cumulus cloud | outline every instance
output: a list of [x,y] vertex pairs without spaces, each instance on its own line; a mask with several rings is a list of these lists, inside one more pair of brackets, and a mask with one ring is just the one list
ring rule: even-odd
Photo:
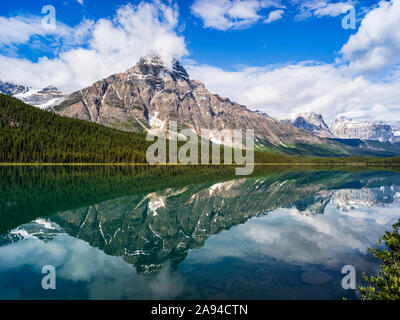
[[349,40],[343,47],[341,51],[344,61],[348,63],[350,68],[357,73],[374,74],[386,72],[400,63],[400,1],[381,1],[378,7],[372,10],[365,16],[357,33],[351,36]]
[[[167,265],[158,275],[152,278],[145,277],[137,273],[132,265],[127,264],[121,257],[115,257],[107,255],[99,249],[92,247],[84,241],[63,234],[48,242],[32,240],[21,241],[0,247],[0,272],[7,278],[7,272],[18,270],[28,266],[37,276],[39,282],[26,283],[26,282],[10,283],[11,288],[3,287],[0,295],[6,292],[5,298],[12,296],[16,299],[26,298],[27,292],[37,298],[37,288],[43,276],[41,272],[43,266],[49,264],[55,266],[57,273],[57,280],[62,280],[71,286],[75,283],[80,283],[80,287],[73,297],[79,297],[88,299],[171,299],[180,294],[183,289],[182,279],[175,273],[170,272]],[[57,298],[63,298],[66,290],[65,286],[63,290],[58,288],[55,293]],[[7,289],[13,290],[11,294]]]
[[329,203],[323,215],[308,216],[300,215],[296,209],[277,209],[266,216],[250,220],[245,224],[237,226],[233,232],[226,232],[208,240],[203,248],[197,251],[190,252],[185,263],[214,263],[224,259],[234,257],[251,262],[258,262],[264,257],[271,257],[277,260],[290,264],[304,267],[316,264],[322,265],[331,270],[338,270],[338,264],[341,268],[344,261],[357,261],[364,266],[359,269],[363,270],[369,259],[360,259],[358,255],[367,255],[369,247],[374,245],[380,236],[398,220],[397,208],[393,206],[379,208],[379,209],[363,207],[345,214],[340,214],[334,206]]
[[[202,19],[205,27],[221,30],[236,29],[249,27],[256,23],[260,20],[266,18],[261,14],[261,10],[272,7],[282,7],[279,0],[201,0],[195,0],[191,8],[193,14]],[[274,13],[271,19],[276,18],[278,13]]]
[[[27,18],[20,17],[0,20],[1,23],[16,31],[9,35],[4,31],[0,31],[0,45],[20,43],[26,43],[34,37],[43,45],[46,36],[58,37],[61,41],[61,50],[57,53],[55,58],[42,57],[35,62],[23,58],[0,55],[0,79],[21,84],[29,85],[37,88],[52,84],[67,92],[73,91],[89,85],[98,80],[115,73],[122,72],[135,64],[140,57],[151,52],[156,52],[168,63],[187,54],[184,38],[178,35],[176,30],[179,26],[177,6],[164,4],[158,1],[152,2],[142,2],[137,5],[128,4],[119,8],[112,20],[102,19],[95,22],[83,22],[77,27],[73,28],[57,23],[56,34],[50,34],[40,28],[38,17],[29,19],[36,22],[32,25],[27,22]],[[66,42],[69,46],[63,46]]]

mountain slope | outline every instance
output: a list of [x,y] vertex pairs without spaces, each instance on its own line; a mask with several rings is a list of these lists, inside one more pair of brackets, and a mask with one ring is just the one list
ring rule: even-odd
[[[202,135],[201,129],[255,129],[256,145],[263,150],[293,154],[326,155],[352,155],[339,144],[321,138],[283,122],[272,118],[259,112],[252,112],[242,105],[232,102],[228,99],[209,92],[201,82],[190,80],[186,71],[177,61],[174,65],[172,70],[168,70],[158,56],[148,56],[141,59],[137,65],[123,73],[113,75],[96,83],[89,87],[74,93],[65,101],[52,109],[55,113],[65,116],[85,120],[128,131],[141,131],[149,129],[167,129],[168,121],[177,121],[180,128],[192,128],[198,135]],[[203,137],[221,144],[220,137],[208,136]],[[295,151],[299,145],[301,152]]]

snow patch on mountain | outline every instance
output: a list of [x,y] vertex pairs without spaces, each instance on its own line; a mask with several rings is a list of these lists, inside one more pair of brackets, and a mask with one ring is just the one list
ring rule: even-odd
[[334,137],[330,129],[323,119],[322,115],[314,113],[305,113],[298,115],[295,119],[291,120],[284,120],[288,123],[298,128],[312,133],[318,136],[328,138],[332,138]]
[[392,140],[394,136],[391,126],[382,122],[376,122],[366,121],[362,122],[353,120],[345,117],[341,117],[334,122],[331,126],[331,130],[335,136],[335,137],[343,139],[350,139],[373,140],[383,142],[387,142]]
[[0,81],[0,93],[6,94],[16,98],[30,105],[37,107],[41,109],[47,109],[57,105],[66,100],[69,95],[66,94],[60,91],[55,87],[51,86],[41,89],[36,89],[15,84],[7,82]]

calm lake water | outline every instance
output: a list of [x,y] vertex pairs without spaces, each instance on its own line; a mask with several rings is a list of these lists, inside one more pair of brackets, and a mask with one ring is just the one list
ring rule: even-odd
[[[362,273],[376,273],[380,266],[367,250],[400,218],[400,174],[391,170],[351,172],[352,171],[269,168],[248,178],[221,178],[214,174],[153,172],[149,169],[86,167],[0,167],[0,299],[327,299],[360,299],[358,291],[344,290],[341,286],[343,265],[353,265],[357,272],[357,285],[362,285]],[[43,290],[41,283],[44,276],[41,271],[44,265],[53,265],[56,271],[56,290]]]

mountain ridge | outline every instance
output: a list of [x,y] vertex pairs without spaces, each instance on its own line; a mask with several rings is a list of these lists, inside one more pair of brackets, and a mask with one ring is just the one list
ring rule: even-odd
[[321,137],[331,138],[345,140],[365,140],[396,143],[400,141],[400,122],[392,121],[355,121],[350,118],[344,117],[337,118],[330,126],[326,124],[321,114],[313,113],[304,113],[296,116],[294,120],[283,120],[288,123],[289,123],[298,128],[305,130]]
[[[201,137],[201,129],[254,129],[256,142],[260,148],[290,148],[297,143],[320,146],[326,144],[335,149],[335,144],[259,112],[253,112],[243,105],[233,102],[228,98],[209,92],[200,81],[190,79],[185,69],[177,61],[173,65],[173,70],[168,70],[157,56],[146,56],[139,61],[137,65],[122,73],[113,75],[79,91],[72,93],[67,100],[51,110],[60,115],[94,122],[126,131],[140,131],[152,129],[158,129],[165,130],[168,121],[178,121],[178,128],[191,128]],[[205,136],[204,138],[217,142],[219,137]]]

